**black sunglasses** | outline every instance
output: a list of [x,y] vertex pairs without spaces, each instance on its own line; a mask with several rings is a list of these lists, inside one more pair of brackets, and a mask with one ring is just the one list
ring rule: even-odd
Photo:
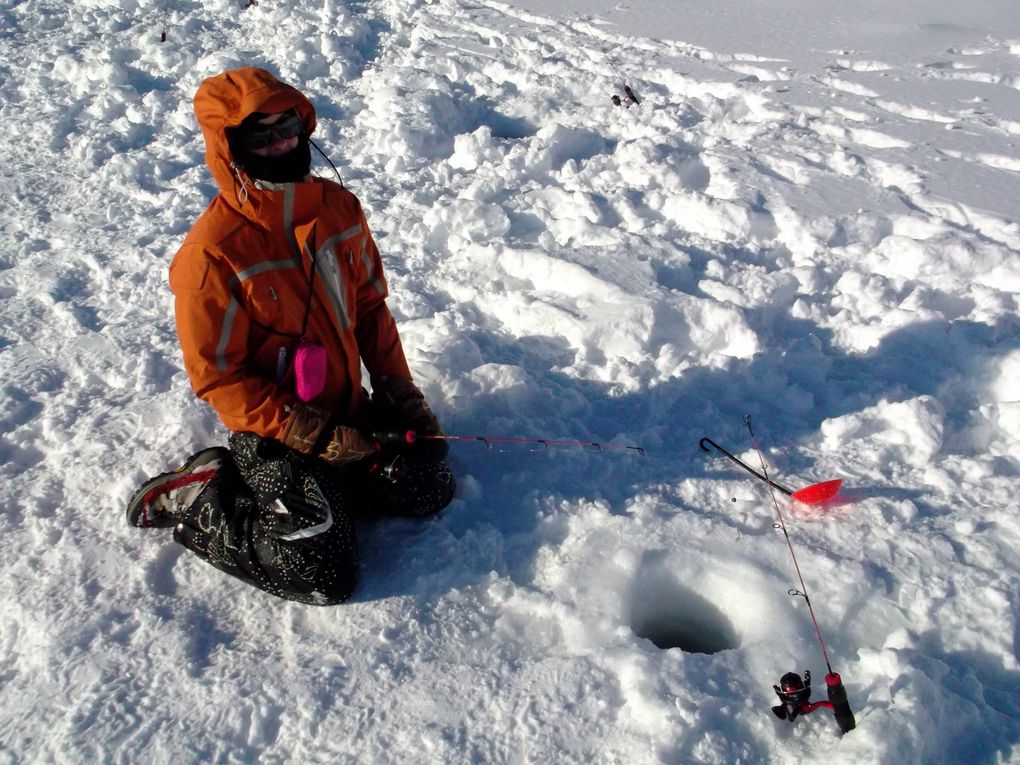
[[284,140],[292,138],[302,133],[303,125],[301,119],[298,115],[292,113],[272,124],[264,125],[256,123],[251,125],[247,125],[242,128],[240,137],[243,147],[247,150],[252,150],[264,148],[277,140]]

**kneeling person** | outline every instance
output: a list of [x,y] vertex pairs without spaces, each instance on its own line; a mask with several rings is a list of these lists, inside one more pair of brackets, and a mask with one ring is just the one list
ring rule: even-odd
[[[316,124],[315,109],[304,95],[260,68],[244,67],[204,80],[195,96],[195,111],[206,141],[206,160],[220,191],[189,233],[170,267],[176,321],[186,369],[195,393],[212,406],[231,433],[227,446],[202,450],[175,471],[155,477],[142,486],[128,505],[128,522],[137,527],[172,527],[175,539],[218,568],[280,597],[316,604],[342,603],[354,589],[358,562],[353,522],[357,517],[387,515],[426,516],[438,512],[451,501],[456,484],[444,461],[448,447],[442,439],[422,440],[393,452],[383,451],[371,435],[378,430],[408,429],[424,435],[442,435],[441,427],[412,379],[394,320],[385,303],[388,292],[381,260],[358,199],[341,185],[310,175],[310,136]],[[369,373],[372,396],[362,387],[362,362]]]

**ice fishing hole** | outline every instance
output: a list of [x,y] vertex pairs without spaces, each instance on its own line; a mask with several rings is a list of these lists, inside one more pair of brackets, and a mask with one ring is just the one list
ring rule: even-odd
[[707,598],[677,581],[672,572],[662,570],[657,566],[647,564],[642,566],[632,591],[629,619],[632,631],[638,636],[649,640],[660,649],[678,648],[687,653],[713,654],[739,647],[739,638],[729,619]]

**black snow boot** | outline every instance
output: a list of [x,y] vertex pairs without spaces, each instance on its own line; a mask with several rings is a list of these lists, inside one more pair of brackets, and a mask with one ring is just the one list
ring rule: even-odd
[[161,474],[147,481],[134,495],[127,508],[127,520],[130,525],[141,528],[168,528],[177,525],[185,513],[206,486],[220,471],[225,463],[232,459],[229,451],[221,446],[203,450],[193,455],[180,467],[173,471]]

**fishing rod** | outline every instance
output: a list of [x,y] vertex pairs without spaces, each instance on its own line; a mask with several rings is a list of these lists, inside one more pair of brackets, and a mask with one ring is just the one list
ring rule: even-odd
[[490,451],[494,444],[529,444],[540,445],[546,448],[553,446],[590,448],[598,452],[613,450],[632,451],[642,455],[646,455],[645,448],[632,445],[574,440],[473,435],[422,434],[412,430],[402,430],[400,431],[377,431],[372,434],[373,439],[382,444],[413,444],[420,440],[467,441],[482,442]]
[[[615,62],[604,43],[600,43],[599,46],[610,66],[613,70],[622,85],[626,99],[636,105],[641,103],[616,66]],[[594,38],[596,35],[593,30],[587,19],[583,18],[580,13],[576,13],[579,22],[585,24],[588,28],[590,36]],[[614,105],[619,106],[624,102],[618,94],[614,94],[611,98]]]
[[[493,450],[493,444],[525,444],[540,445],[547,450],[551,447],[579,447],[594,450],[599,453],[614,450],[624,451],[629,450],[641,455],[647,454],[642,447],[621,444],[574,440],[473,435],[424,434],[409,430],[375,431],[370,434],[380,449],[386,445],[412,445],[421,441],[467,441],[483,443],[487,450]],[[369,466],[369,472],[393,483],[398,483],[404,470],[403,457],[399,454],[391,454]]]
[[762,471],[761,475],[741,463],[730,455],[732,459],[766,482],[768,486],[777,518],[776,525],[784,534],[800,585],[800,590],[790,589],[789,595],[803,597],[808,609],[828,672],[825,676],[828,701],[811,702],[810,671],[805,671],[803,680],[796,672],[789,672],[783,675],[779,684],[772,686],[781,703],[771,709],[776,716],[792,723],[799,715],[808,714],[820,708],[831,710],[842,734],[855,729],[856,722],[840,675],[833,671],[824,639],[805,584],[801,569],[776,496],[775,491],[780,490],[793,497],[794,494],[771,482],[761,447],[753,431],[750,413],[744,418],[753,446],[758,456]]
[[163,24],[163,28],[161,34],[160,42],[166,42],[167,36],[168,12],[168,6],[169,0],[165,0],[164,5]]
[[[626,97],[637,106],[641,103],[633,91],[617,68],[613,60],[610,56],[608,60],[612,68],[620,80]],[[613,99],[614,105],[621,105],[621,101],[619,95],[614,95]],[[606,53],[608,58],[608,53],[603,49]]]

